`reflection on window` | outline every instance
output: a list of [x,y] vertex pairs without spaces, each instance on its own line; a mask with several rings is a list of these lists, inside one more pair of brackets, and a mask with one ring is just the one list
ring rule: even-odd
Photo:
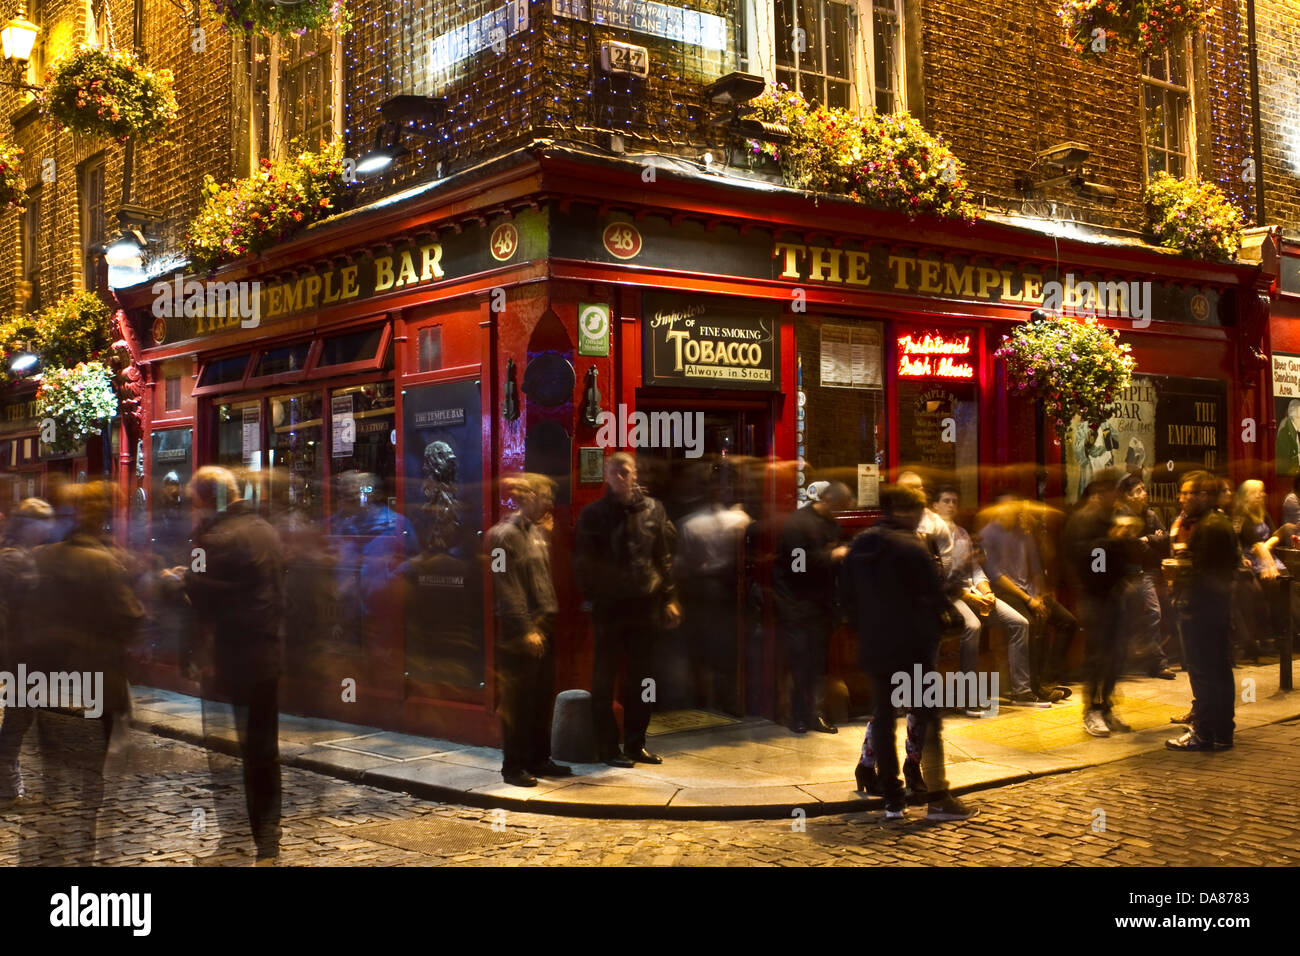
[[1189,146],[1191,139],[1191,93],[1186,43],[1173,42],[1159,55],[1142,57],[1141,77],[1146,145],[1147,176],[1151,177],[1162,171],[1179,178],[1192,174]]
[[260,470],[262,461],[261,402],[255,400],[243,402],[218,404],[214,409],[216,446],[215,464],[234,470],[243,469]]

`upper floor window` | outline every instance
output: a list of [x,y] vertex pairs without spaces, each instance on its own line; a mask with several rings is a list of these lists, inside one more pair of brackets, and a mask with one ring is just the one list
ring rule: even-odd
[[105,159],[101,156],[85,161],[78,171],[80,202],[84,289],[96,289],[96,260],[101,253],[106,234],[105,191]]
[[87,23],[87,44],[93,47],[107,46],[109,42],[108,27],[108,9],[106,0],[85,0]]
[[300,37],[257,37],[250,40],[246,49],[248,86],[236,93],[241,102],[236,112],[250,118],[246,142],[248,163],[253,166],[261,159],[277,159],[286,156],[295,148],[315,150],[342,130],[342,41],[322,31],[309,31]]
[[28,192],[24,213],[20,221],[23,283],[21,287],[20,298],[25,298],[20,303],[20,309],[25,313],[39,311],[42,307],[40,284],[40,237],[41,193],[38,187]]
[[832,107],[890,112],[903,109],[903,33],[902,0],[773,0],[771,37],[755,36],[760,52],[766,42],[771,44],[774,73],[769,79],[799,91],[807,100]]
[[1173,42],[1159,55],[1142,57],[1141,74],[1142,118],[1144,131],[1146,175],[1148,179],[1162,171],[1177,177],[1194,176],[1194,152],[1191,146],[1194,140],[1190,59],[1187,43]]

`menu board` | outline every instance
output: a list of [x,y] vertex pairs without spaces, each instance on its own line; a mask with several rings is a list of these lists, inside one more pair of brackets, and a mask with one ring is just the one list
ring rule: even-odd
[[881,358],[882,335],[880,326],[872,324],[838,324],[824,323],[821,328],[820,353],[820,384],[825,387],[882,388]]

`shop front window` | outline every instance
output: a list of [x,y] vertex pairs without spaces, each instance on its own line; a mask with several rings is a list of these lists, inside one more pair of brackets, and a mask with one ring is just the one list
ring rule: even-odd
[[978,498],[978,397],[975,370],[975,334],[969,330],[954,331],[900,328],[896,337],[899,468],[919,472],[935,496],[939,486],[950,485],[959,489],[961,500],[973,504]]
[[215,411],[215,428],[216,454],[214,463],[234,471],[260,471],[263,463],[261,419],[261,402],[257,400],[217,404]]
[[298,514],[311,521],[319,521],[324,514],[323,489],[324,482],[322,397],[319,390],[273,396],[268,401],[268,461],[271,471],[269,481],[270,513],[274,516],[286,512]]
[[797,412],[796,444],[800,467],[800,499],[807,484],[817,480],[838,480],[846,484],[857,499],[858,508],[878,507],[878,484],[886,463],[887,445],[886,431],[887,423],[883,369],[883,324],[811,315],[797,323],[798,366],[800,396]]

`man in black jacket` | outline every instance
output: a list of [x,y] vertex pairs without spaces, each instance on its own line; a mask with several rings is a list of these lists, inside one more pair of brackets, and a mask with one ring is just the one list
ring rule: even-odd
[[[281,781],[278,745],[278,682],[282,665],[281,635],[284,611],[284,559],[280,540],[271,525],[257,515],[252,501],[241,499],[234,475],[222,467],[206,466],[195,472],[189,488],[200,523],[195,533],[192,565],[184,573],[184,587],[195,610],[197,626],[209,635],[209,658],[202,677],[205,738],[222,725],[222,709],[216,700],[227,699],[232,704],[242,764],[247,812],[259,863],[270,866],[280,851]],[[234,830],[229,810],[217,801],[216,812],[225,817],[225,831]],[[223,842],[232,842],[224,831]]]
[[[581,593],[591,608],[594,643],[592,695],[599,759],[612,766],[631,767],[636,762],[660,764],[663,758],[646,750],[645,739],[653,699],[653,640],[657,626],[676,627],[681,621],[681,609],[676,600],[673,577],[674,528],[660,503],[638,488],[635,459],[622,451],[605,459],[605,495],[582,510],[576,526],[575,571]],[[622,703],[624,715],[623,752],[619,752],[617,723],[613,713],[614,687],[623,658],[626,665]]]
[[827,675],[829,641],[833,626],[835,568],[849,550],[841,541],[841,531],[832,514],[846,509],[852,499],[848,488],[840,482],[831,482],[821,487],[815,500],[796,511],[784,522],[773,568],[773,592],[778,619],[787,643],[787,656],[791,677],[791,706],[792,730],[798,734],[806,733],[809,727],[825,733],[837,733],[837,728],[825,717],[823,689]]
[[553,762],[550,752],[551,719],[555,673],[554,642],[557,601],[552,579],[549,539],[540,525],[552,508],[555,484],[548,476],[527,474],[508,478],[502,484],[519,510],[501,521],[488,532],[489,566],[494,587],[495,609],[499,627],[496,659],[500,696],[499,707],[503,737],[503,780],[515,786],[536,787],[538,776],[561,777],[572,775],[571,768]]
[[1231,591],[1233,578],[1242,561],[1238,541],[1229,518],[1214,507],[1219,481],[1206,472],[1195,472],[1184,477],[1182,485],[1185,516],[1196,523],[1187,544],[1192,567],[1186,590],[1186,609],[1182,624],[1183,641],[1194,700],[1188,733],[1166,742],[1167,748],[1179,751],[1227,750],[1233,747],[1235,694],[1231,632]]
[[[844,602],[859,638],[860,664],[871,679],[873,698],[872,742],[888,820],[904,816],[904,788],[901,780],[894,734],[896,710],[895,693],[901,686],[910,685],[917,668],[928,674],[934,671],[946,599],[939,567],[916,533],[926,505],[925,496],[911,488],[895,487],[882,488],[881,499],[885,514],[876,524],[855,539],[840,571]],[[962,820],[974,813],[950,795],[944,771],[939,707],[924,705],[920,687],[912,686],[912,699],[904,702],[916,716],[922,746],[923,776],[928,785],[929,820]]]

